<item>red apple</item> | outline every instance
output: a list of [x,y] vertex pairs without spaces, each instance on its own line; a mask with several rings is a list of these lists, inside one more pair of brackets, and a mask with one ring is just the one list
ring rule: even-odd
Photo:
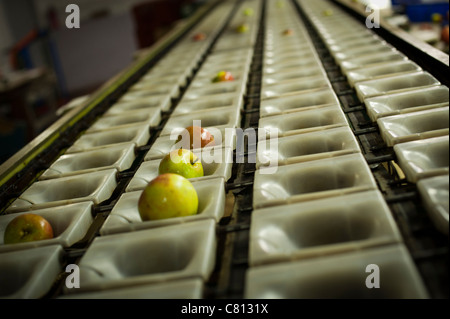
[[18,216],[11,220],[8,224],[5,230],[4,237],[4,243],[7,244],[28,242],[53,238],[53,229],[50,223],[43,217],[39,215],[31,213],[26,213]]
[[215,142],[214,141],[214,137],[207,129],[197,126],[190,126],[183,131],[179,136],[177,142],[182,141],[182,148],[188,149],[192,149],[203,148],[207,146],[214,146]]
[[138,202],[138,210],[142,221],[156,220],[194,215],[198,212],[198,196],[196,191],[191,182],[183,176],[177,174],[167,173],[158,176],[150,182],[142,192]]
[[205,34],[201,32],[198,33],[197,33],[193,36],[193,40],[196,41],[202,41],[206,39],[206,34]]
[[292,29],[287,29],[283,31],[283,35],[288,36],[293,35],[293,33],[294,33]]
[[193,178],[200,177],[204,176],[203,168],[202,164],[200,160],[194,153],[189,150],[185,149],[178,149],[171,152],[164,157],[160,163],[159,168],[159,174],[172,173],[181,175],[186,178]]
[[212,80],[213,83],[229,81],[233,81],[234,79],[233,75],[230,72],[226,71],[220,71]]

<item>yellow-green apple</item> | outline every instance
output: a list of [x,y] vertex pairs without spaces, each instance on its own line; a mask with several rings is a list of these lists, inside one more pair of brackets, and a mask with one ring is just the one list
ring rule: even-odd
[[21,214],[11,220],[6,227],[4,235],[4,243],[7,244],[19,243],[35,241],[39,240],[50,239],[54,237],[53,229],[50,223],[43,217],[37,214],[29,213],[24,213],[26,214]]
[[253,16],[254,12],[252,8],[248,8],[244,9],[244,12],[243,12],[245,16]]
[[142,221],[156,220],[194,215],[198,212],[198,196],[194,187],[190,181],[181,175],[170,173],[166,173],[158,176],[149,183],[142,192],[138,201],[138,210]]
[[193,178],[200,177],[204,176],[203,166],[200,160],[192,151],[185,149],[179,149],[177,150],[173,150],[162,159],[159,166],[159,174],[172,173],[181,175],[186,178]]
[[178,138],[177,142],[182,142],[182,148],[188,149],[192,149],[203,148],[207,146],[215,146],[214,136],[206,129],[202,127],[198,126],[190,126],[183,130],[180,134]]
[[230,71],[221,71],[216,74],[216,75],[212,80],[213,83],[221,82],[232,81],[234,80],[234,78]]
[[245,24],[241,24],[237,26],[236,31],[236,32],[240,33],[244,33],[249,31],[249,27],[248,25],[244,23]]

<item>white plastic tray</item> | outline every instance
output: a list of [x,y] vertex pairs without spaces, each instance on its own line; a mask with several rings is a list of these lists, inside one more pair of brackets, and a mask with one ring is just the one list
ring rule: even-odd
[[184,280],[180,280],[170,281],[166,283],[158,283],[146,285],[140,285],[135,287],[118,289],[103,290],[74,294],[67,294],[59,296],[58,299],[108,299],[112,300],[113,299],[203,299],[204,284],[201,279],[186,279]]
[[385,94],[402,92],[416,89],[440,85],[440,82],[429,73],[423,71],[419,72],[393,76],[389,77],[361,82],[355,84],[355,89],[360,100],[363,101],[370,97],[383,95]]
[[449,89],[445,86],[435,86],[431,87],[401,93],[391,94],[367,99],[364,101],[369,117],[374,121],[382,117],[413,112],[435,108],[449,105]]
[[[216,149],[211,149],[200,152],[193,151],[201,160],[204,172],[204,176],[190,179],[191,181],[221,178],[220,182],[227,181],[231,177],[233,160],[233,154],[232,149],[224,148],[218,148]],[[143,162],[129,183],[126,189],[127,192],[139,190],[143,189],[152,180],[158,176],[158,169],[162,158],[144,162]]]
[[295,135],[262,141],[258,142],[257,152],[256,169],[273,165],[284,165],[309,161],[356,153],[360,152],[360,147],[353,133],[349,127],[342,126],[338,128],[314,132]]
[[197,193],[199,201],[198,214],[190,216],[143,222],[139,214],[138,207],[138,202],[143,190],[126,193],[122,195],[107,218],[100,231],[101,236],[116,233],[125,232],[185,223],[195,221],[206,219],[214,219],[217,223],[224,214],[225,204],[225,189],[223,180],[219,179],[211,179],[205,180],[191,181]]
[[52,246],[39,247],[27,250],[7,252],[1,254],[0,263],[0,278],[2,282],[0,286],[0,298],[5,299],[35,299],[42,298],[51,288],[55,280],[60,273],[62,266],[63,250],[61,246],[57,245],[50,245]]
[[322,69],[318,66],[314,66],[301,69],[297,69],[293,71],[288,70],[273,74],[262,77],[262,84],[266,87],[270,85],[275,85],[285,81],[294,80],[300,80],[305,77],[313,77],[320,76],[324,75]]
[[[251,268],[247,272],[244,296],[245,299],[425,299],[429,298],[427,290],[423,283],[419,273],[405,246],[401,244],[387,246],[360,251],[312,259]],[[373,270],[365,271],[369,265],[378,265],[380,280],[380,288],[367,289],[366,280]]]
[[[166,155],[172,150],[177,149],[175,148],[180,146],[176,144],[176,139],[171,141],[171,135],[165,135],[157,138],[152,145],[150,149],[145,156],[145,161],[156,159],[161,159]],[[215,146],[205,146],[202,150],[209,150],[213,149],[224,148],[230,148],[234,150],[236,147],[236,135],[234,129],[230,134],[225,132],[231,132],[223,127],[219,130],[212,130],[210,133],[214,136],[215,140]],[[198,148],[193,151],[198,152]]]
[[158,126],[161,120],[161,113],[159,109],[155,109],[152,113],[151,110],[144,109],[140,110],[130,111],[123,114],[111,115],[110,114],[102,116],[94,123],[89,128],[86,132],[90,133],[99,131],[115,129],[134,126],[142,124],[149,124],[151,128]]
[[[194,88],[188,88],[182,97],[182,101],[195,100],[201,98],[208,98],[213,97],[220,94],[229,93],[233,93],[237,96],[243,95],[245,87],[245,83],[230,81],[232,82],[216,83],[212,84],[206,87]],[[213,77],[216,73],[213,73]]]
[[368,190],[377,189],[377,185],[364,157],[359,153],[332,158],[280,166],[274,173],[273,168],[266,168],[260,169],[255,172],[255,176],[253,194],[253,208],[259,208],[278,205],[282,205],[329,197],[335,197]]
[[440,136],[449,135],[449,106],[439,108],[392,116],[380,118],[377,121],[380,131],[382,137],[388,146],[392,146],[396,144],[406,142]]
[[297,79],[281,82],[283,83],[268,85],[270,86],[263,85],[261,91],[261,98],[262,100],[279,97],[287,95],[298,95],[303,94],[306,92],[326,88],[331,86],[328,80],[324,75],[320,75],[320,76],[308,78]]
[[8,214],[0,216],[0,254],[8,251],[28,249],[32,249],[37,247],[53,245],[60,245],[64,247],[69,247],[84,237],[93,221],[92,212],[92,202],[80,203],[38,210],[32,212],[43,217],[51,224],[53,230],[54,238],[50,239],[23,243],[9,244],[4,244],[4,231],[11,220],[23,213],[12,214]]
[[407,181],[414,183],[421,179],[441,175],[449,175],[449,136],[448,136],[436,137],[422,140],[396,144],[393,148],[397,157],[399,165],[406,177]]
[[130,101],[119,100],[118,102],[111,106],[109,110],[104,114],[121,114],[133,110],[143,109],[147,109],[154,113],[154,107],[161,110],[166,111],[170,108],[171,104],[171,100],[170,96],[166,95],[158,95],[160,96],[155,96],[135,99]]
[[249,263],[251,267],[269,263],[286,262],[294,260],[325,256],[350,251],[358,251],[377,246],[401,242],[402,238],[390,211],[381,194],[378,190],[342,196],[338,199],[332,198],[312,201],[279,207],[273,207],[254,211],[252,215],[252,222],[250,230]]
[[417,72],[422,70],[418,65],[408,59],[407,61],[394,62],[376,66],[366,67],[361,68],[352,70],[347,73],[347,79],[350,85],[354,87],[355,83],[368,80],[372,80],[385,77],[396,75],[401,75],[406,73],[410,73]]
[[[175,280],[199,278],[206,282],[214,268],[216,247],[215,223],[212,219],[183,224],[114,235],[96,237],[79,262],[80,272],[80,287],[75,292],[95,291],[131,287],[139,285],[162,283]],[[74,291],[64,288],[64,293],[70,293]]]
[[417,182],[417,187],[423,201],[425,207],[436,228],[443,233],[447,235],[449,234],[449,175],[443,175],[424,179]]
[[50,207],[61,206],[74,203],[90,201],[97,204],[109,198],[112,194],[117,185],[116,179],[117,169],[107,170],[65,177],[54,179],[35,182],[28,188],[7,208],[6,213],[11,213],[24,211],[41,209]]
[[119,145],[108,147],[102,149],[76,153],[62,155],[38,178],[41,180],[63,177],[73,175],[114,168],[120,171],[130,168],[135,159],[135,143],[127,143]]
[[310,108],[316,108],[324,106],[339,105],[339,101],[333,90],[328,88],[297,95],[283,97],[261,101],[260,106],[260,116],[263,117],[301,111]]
[[340,64],[342,70],[345,75],[351,70],[352,70],[364,67],[375,66],[377,65],[382,66],[387,63],[388,64],[398,61],[407,61],[408,59],[406,56],[397,51],[392,51],[387,53],[385,52],[375,54],[365,55],[360,57],[356,57],[341,61]]
[[99,149],[115,145],[121,145],[132,142],[137,146],[141,146],[146,144],[150,137],[150,124],[143,124],[130,127],[125,127],[114,130],[110,130],[83,134],[67,149],[66,154]]
[[260,138],[270,138],[273,132],[278,132],[278,137],[282,137],[301,133],[305,133],[339,127],[344,126],[348,126],[348,122],[346,117],[339,105],[330,106],[310,109],[289,114],[285,114],[261,118],[259,122],[259,129],[258,134]]
[[211,98],[195,100],[191,101],[181,102],[176,106],[171,116],[175,116],[186,115],[193,112],[215,112],[215,109],[222,109],[226,107],[234,108],[235,111],[242,109],[243,105],[243,98],[232,93],[228,93],[215,96]]
[[202,127],[210,130],[210,133],[214,135],[212,127],[219,131],[222,128],[227,128],[232,129],[240,126],[241,117],[239,109],[232,108],[228,109],[223,109],[212,112],[198,112],[169,118],[159,136],[170,135],[178,135],[186,128],[193,125]]

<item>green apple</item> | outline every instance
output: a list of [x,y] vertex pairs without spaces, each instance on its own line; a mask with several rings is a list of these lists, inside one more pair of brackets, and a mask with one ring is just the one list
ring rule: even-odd
[[234,78],[230,71],[221,71],[216,74],[216,75],[212,80],[213,83],[221,82],[232,81],[234,80]]
[[236,28],[236,31],[239,33],[245,33],[249,31],[249,26],[246,24],[242,24],[240,25]]
[[244,9],[244,12],[243,12],[245,16],[253,16],[254,12],[252,8],[248,8]]
[[43,217],[39,215],[31,213],[26,213],[18,216],[11,220],[6,227],[4,235],[4,243],[6,244],[21,243],[49,239],[53,238],[53,229],[50,223]]
[[204,176],[204,173],[202,164],[198,157],[191,151],[186,149],[180,149],[176,150],[173,150],[162,159],[159,166],[159,174],[172,173],[181,175],[186,178],[193,178],[200,177]]
[[198,196],[194,187],[190,181],[181,175],[171,173],[167,173],[158,176],[150,182],[142,192],[138,201],[138,210],[142,221],[156,220],[194,215],[198,212]]

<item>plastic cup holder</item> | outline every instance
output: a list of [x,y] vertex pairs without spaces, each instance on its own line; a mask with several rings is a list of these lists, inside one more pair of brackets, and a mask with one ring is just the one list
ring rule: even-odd
[[6,228],[10,221],[19,215],[25,213],[8,214],[0,216],[0,253],[8,251],[29,249],[33,249],[37,247],[53,245],[60,245],[64,247],[70,247],[84,237],[93,221],[92,212],[92,202],[85,202],[56,207],[32,211],[33,213],[44,217],[52,226],[54,237],[50,239],[28,242],[24,243],[8,244],[4,244],[4,233]]
[[167,111],[170,107],[170,96],[164,95],[160,95],[162,96],[149,97],[126,102],[122,100],[112,105],[109,110],[104,114],[106,115],[119,114],[123,114],[131,111],[145,109],[150,111],[148,112],[156,112],[157,109]]
[[210,111],[215,112],[211,109],[231,107],[237,110],[243,108],[243,102],[242,98],[237,98],[234,93],[228,93],[215,96],[211,98],[191,101],[181,102],[176,106],[171,116],[187,115],[193,112],[200,112],[198,111],[208,112]]
[[211,134],[213,134],[213,128],[216,128],[216,131],[223,127],[232,129],[240,126],[240,109],[229,108],[208,112],[198,112],[169,118],[159,136],[170,135],[174,135],[178,136],[185,128],[192,126],[199,126],[210,130]]
[[[361,151],[358,143],[353,133],[349,127],[341,127],[333,129],[295,135],[262,141],[258,143],[257,152],[256,169],[268,166],[279,165],[285,165],[315,160],[356,153]],[[276,142],[276,146],[271,144]]]
[[275,133],[277,137],[281,137],[303,133],[328,129],[344,126],[348,126],[348,122],[345,115],[339,105],[335,105],[313,109],[310,109],[289,114],[284,114],[261,118],[259,121],[259,126],[258,135],[261,139],[272,138]]
[[[215,229],[215,222],[211,219],[177,225],[99,237],[95,238],[79,262],[80,274],[80,288],[76,289],[75,293],[131,287],[185,279],[200,279],[204,282],[208,279],[214,267],[216,246]],[[74,293],[74,288],[72,290],[64,288],[64,293]]]
[[448,236],[449,234],[449,175],[444,175],[423,179],[417,182],[417,187],[427,212],[435,226],[439,231]]
[[112,194],[117,185],[116,179],[117,169],[107,170],[65,177],[54,179],[35,182],[27,189],[7,208],[6,213],[11,213],[52,207],[61,206],[73,203],[90,201],[96,204],[108,199]]
[[[400,243],[388,246],[314,259],[283,263],[252,268],[247,271],[244,298],[249,299],[427,299],[429,296],[418,271],[405,246]],[[379,288],[368,289],[376,284],[376,280],[367,277],[371,274],[375,274],[375,270],[380,275]]]
[[427,110],[386,117],[378,119],[377,122],[382,137],[388,146],[392,146],[396,144],[417,140],[440,136],[449,135],[449,106]]
[[131,142],[138,146],[146,145],[150,137],[150,125],[146,124],[137,126],[126,127],[113,130],[103,131],[83,134],[74,142],[72,146],[67,149],[66,154],[98,149]]
[[261,100],[280,97],[286,95],[298,95],[310,91],[330,87],[330,85],[328,81],[324,75],[322,75],[317,77],[297,79],[292,80],[278,84],[274,84],[269,86],[263,86],[261,92]]
[[[227,148],[218,148],[214,149],[210,149],[201,151],[199,150],[194,152],[201,160],[204,172],[204,176],[190,179],[191,181],[221,178],[226,182],[231,177],[231,173],[233,161],[233,157],[232,150]],[[152,160],[151,161],[143,162],[129,183],[126,189],[127,192],[141,190],[152,180],[158,176],[159,165],[162,159],[163,158]]]
[[368,114],[373,121],[375,121],[379,118],[393,115],[409,113],[424,110],[436,108],[449,105],[449,89],[445,86],[433,86],[433,87],[418,89],[406,92],[385,95],[367,99],[364,101]]
[[0,270],[2,282],[0,286],[0,298],[5,299],[38,299],[43,297],[50,290],[56,279],[61,272],[62,265],[63,251],[62,247],[58,245],[52,245],[21,251],[14,251],[2,253],[0,261]]
[[413,73],[418,72],[422,70],[416,63],[409,61],[404,61],[396,62],[380,65],[370,67],[366,67],[352,70],[347,73],[347,78],[350,84],[354,87],[355,83],[368,80],[372,80],[389,76],[406,74],[407,73]]
[[153,110],[141,110],[131,111],[124,114],[110,115],[101,116],[87,131],[88,133],[106,130],[115,129],[123,127],[127,127],[134,126],[142,124],[149,124],[151,128],[158,126],[161,120],[161,114],[160,109],[156,108]]
[[42,180],[63,177],[73,175],[108,169],[114,168],[118,171],[122,171],[130,168],[135,158],[135,145],[132,143],[122,145],[114,146],[98,150],[61,155],[38,179]]
[[346,194],[370,190],[377,189],[377,185],[364,157],[359,153],[349,155],[345,155],[333,158],[319,160],[308,162],[292,164],[278,167],[274,171],[273,167],[260,169],[256,171],[255,176],[253,196],[253,208],[258,208],[279,205],[284,205],[292,203],[329,197],[341,196]]
[[254,211],[250,231],[249,262],[251,267],[269,263],[284,262],[300,259],[325,256],[354,250],[358,251],[377,246],[401,242],[402,238],[388,207],[379,191],[376,190],[333,198],[312,201],[278,207],[273,207]]
[[260,106],[260,116],[265,117],[273,115],[279,115],[287,113],[295,112],[327,106],[334,105],[339,105],[339,100],[332,89],[327,88],[297,95],[287,96],[261,101]]
[[404,173],[408,181],[414,183],[421,179],[441,175],[449,175],[449,136],[436,137],[417,141],[415,141],[397,144],[393,147],[400,167]]
[[217,223],[224,214],[225,204],[225,187],[222,179],[211,179],[194,181],[192,183],[198,195],[199,203],[198,211],[196,215],[151,221],[142,221],[138,209],[138,200],[142,193],[142,190],[124,193],[119,199],[100,230],[100,235],[106,235],[115,233],[126,232],[144,229],[184,223],[206,219],[214,219]]
[[367,98],[391,93],[395,93],[420,88],[440,85],[439,81],[427,72],[416,72],[407,74],[388,77],[381,79],[371,80],[362,82],[355,84],[355,89],[360,100],[363,101]]

